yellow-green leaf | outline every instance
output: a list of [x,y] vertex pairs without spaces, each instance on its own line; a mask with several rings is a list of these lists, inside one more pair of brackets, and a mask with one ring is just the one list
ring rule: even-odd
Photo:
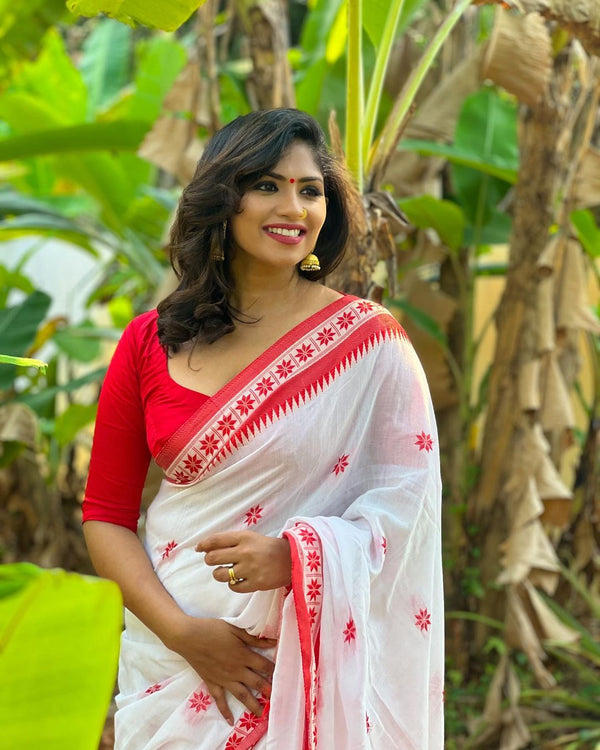
[[67,8],[76,15],[93,16],[102,13],[125,23],[132,25],[140,24],[161,29],[167,31],[173,31],[179,28],[191,15],[198,8],[207,0],[171,0],[167,3],[162,0],[67,0]]
[[0,721],[2,746],[14,750],[68,750],[97,750],[115,678],[122,614],[121,596],[118,587],[112,582],[57,570],[45,571],[26,563],[0,566]]

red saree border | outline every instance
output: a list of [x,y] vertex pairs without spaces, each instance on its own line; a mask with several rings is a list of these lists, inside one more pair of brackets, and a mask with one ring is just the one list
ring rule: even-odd
[[322,550],[319,536],[312,526],[305,522],[297,522],[294,528],[286,531],[283,536],[289,539],[292,563],[292,585],[300,648],[304,689],[304,736],[302,746],[303,750],[317,750],[317,727],[318,663],[320,618],[323,595],[323,583]]
[[156,460],[165,472],[169,482],[186,487],[200,481],[209,470],[268,424],[316,395],[349,366],[377,344],[388,338],[407,338],[403,329],[386,309],[375,303],[346,295],[325,307],[294,328],[274,344],[207,402],[175,432],[163,447]]
[[[266,733],[268,726],[268,719],[270,704],[267,700],[264,704],[263,714],[259,717],[255,717],[249,712],[245,712],[240,718],[231,734],[225,744],[223,750],[251,750]],[[254,717],[257,722],[251,721],[249,717]]]

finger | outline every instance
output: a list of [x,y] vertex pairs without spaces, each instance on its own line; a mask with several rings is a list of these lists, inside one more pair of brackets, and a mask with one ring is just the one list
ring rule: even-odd
[[246,631],[240,628],[236,628],[238,636],[246,645],[257,648],[265,649],[274,647],[277,643],[277,639],[274,639],[256,636],[250,634]]
[[[214,579],[221,583],[226,583],[230,585],[232,590],[235,590],[244,580],[238,571],[238,565],[234,566],[227,566],[216,568],[212,574]],[[232,571],[236,582],[232,581],[230,571]]]
[[226,565],[234,563],[239,559],[239,550],[235,547],[224,547],[224,548],[210,551],[205,554],[204,561],[206,564],[211,566],[216,565]]
[[273,676],[275,666],[274,662],[266,658],[259,654],[253,652],[253,657],[247,661],[247,665],[252,671],[265,677],[270,682]]
[[226,685],[227,688],[237,700],[241,702],[247,709],[257,716],[262,716],[263,707],[258,700],[252,693],[250,689],[243,683],[234,683],[230,685]]
[[213,534],[199,541],[194,549],[199,552],[207,552],[230,547],[234,547],[238,544],[240,536],[240,532],[223,532],[221,533]]
[[234,725],[234,720],[233,715],[228,705],[226,698],[225,690],[220,686],[206,682],[209,692],[213,698],[218,709],[226,721],[232,726]]
[[244,578],[244,576],[240,570],[239,564],[235,564],[234,573],[239,582],[234,584],[230,582],[228,570],[226,576],[220,575],[217,580],[228,583],[232,592],[242,594],[252,593],[259,590],[256,585],[251,579]]
[[254,694],[263,695],[270,698],[271,690],[271,682],[261,675],[251,669],[245,670],[246,674],[243,679],[243,684],[251,690]]

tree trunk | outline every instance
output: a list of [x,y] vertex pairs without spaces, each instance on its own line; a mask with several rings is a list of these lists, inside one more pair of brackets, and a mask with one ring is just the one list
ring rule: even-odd
[[[536,487],[538,464],[530,461],[531,440],[544,440],[538,410],[525,401],[521,387],[524,373],[534,371],[540,360],[538,292],[542,278],[538,265],[542,252],[547,248],[553,223],[565,234],[569,231],[573,179],[591,137],[591,125],[597,106],[597,86],[592,82],[587,89],[575,79],[573,60],[567,49],[556,57],[550,88],[539,104],[524,111],[520,131],[521,166],[514,199],[514,220],[505,290],[497,311],[497,344],[490,377],[489,400],[481,451],[481,469],[478,482],[469,500],[468,513],[470,522],[477,525],[482,556],[481,572],[483,585],[496,582],[506,561],[500,559],[499,551],[503,543],[506,558],[509,538],[514,531],[513,524],[525,501],[526,487],[530,481],[539,503]],[[489,589],[480,612],[504,620],[506,603],[502,593]],[[537,566],[530,560],[521,578],[509,580],[516,585],[523,583]],[[530,524],[539,523],[539,512],[530,519]],[[538,661],[539,675],[543,671]]]

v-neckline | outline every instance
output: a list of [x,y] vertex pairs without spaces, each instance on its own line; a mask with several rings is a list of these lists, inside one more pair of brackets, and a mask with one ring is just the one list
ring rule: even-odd
[[341,293],[341,296],[333,300],[298,323],[278,338],[211,395],[186,386],[176,381],[169,371],[167,356],[165,360],[165,365],[167,376],[172,384],[188,392],[197,394],[207,400],[203,403],[220,401],[222,397],[234,389],[247,378],[250,373],[254,373],[257,368],[259,372],[263,369],[263,362],[269,358],[273,359],[279,351],[283,351],[289,346],[289,342],[297,339],[303,328],[312,328],[321,318],[326,319],[330,314],[334,314],[337,308],[341,307],[350,300],[355,299],[352,295]]

